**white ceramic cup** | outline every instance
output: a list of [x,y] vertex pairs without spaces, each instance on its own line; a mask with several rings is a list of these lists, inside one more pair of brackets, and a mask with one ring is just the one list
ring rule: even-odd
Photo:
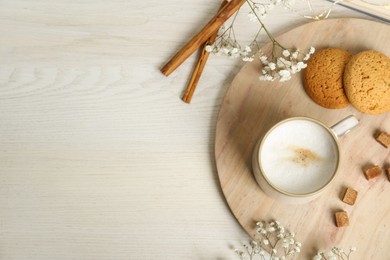
[[319,196],[324,189],[329,186],[331,182],[334,178],[338,169],[340,160],[340,151],[337,139],[348,132],[360,122],[353,116],[349,116],[331,127],[326,126],[321,121],[306,117],[294,117],[283,120],[272,127],[258,143],[255,148],[252,161],[255,178],[262,190],[269,196],[280,201],[293,204],[309,202]]

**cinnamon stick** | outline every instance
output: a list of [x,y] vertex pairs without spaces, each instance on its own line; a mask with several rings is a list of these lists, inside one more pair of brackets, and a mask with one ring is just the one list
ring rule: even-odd
[[[196,65],[194,69],[191,77],[188,84],[183,96],[182,95],[182,100],[187,103],[190,103],[193,95],[198,83],[204,68],[209,56],[209,51],[208,53],[205,49],[207,45],[212,45],[215,41],[216,38],[218,34],[218,30],[212,35],[211,35],[203,45],[199,54]],[[230,2],[227,1],[229,0],[223,0],[223,1],[218,12],[220,12],[223,7]]]
[[213,17],[205,27],[197,34],[181,49],[174,55],[168,63],[163,66],[160,70],[165,76],[169,75],[179,66],[192,54],[211,36],[216,32],[217,32],[221,25],[235,13],[247,0],[231,0],[229,4],[225,5],[217,15]]

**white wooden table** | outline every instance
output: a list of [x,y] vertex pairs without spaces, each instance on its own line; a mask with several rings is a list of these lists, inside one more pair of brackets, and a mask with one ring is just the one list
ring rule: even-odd
[[[0,0],[0,259],[188,259],[238,259],[231,247],[238,247],[249,238],[230,212],[220,188],[214,160],[214,145],[216,120],[221,101],[234,76],[243,64],[241,61],[211,56],[190,105],[184,103],[180,100],[195,60],[194,55],[167,79],[158,69],[196,32],[211,18],[218,8],[220,1],[200,0],[196,1],[118,0],[111,1],[95,0],[38,0]],[[309,21],[296,14],[279,9],[272,12],[265,21],[272,32],[277,35]],[[244,41],[251,39],[249,35],[255,25],[249,21],[245,14],[236,22]],[[330,17],[356,17],[371,18],[337,5]],[[319,12],[331,6],[328,1],[312,0],[313,5]],[[307,10],[304,1],[297,2],[297,10]]]

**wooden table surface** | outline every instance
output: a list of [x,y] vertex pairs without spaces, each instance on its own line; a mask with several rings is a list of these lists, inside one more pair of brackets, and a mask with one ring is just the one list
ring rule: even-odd
[[[81,0],[0,0],[0,260],[40,259],[238,259],[231,247],[238,247],[249,238],[229,210],[219,184],[214,155],[216,121],[222,99],[233,78],[243,65],[242,61],[212,56],[209,61],[190,105],[184,103],[180,100],[195,60],[195,54],[167,79],[158,69],[196,32],[211,18],[218,8],[220,1],[138,0],[123,1]],[[265,21],[270,31],[277,35],[310,21],[295,13],[276,8]],[[254,24],[247,19],[244,8],[242,17],[237,20],[237,29],[244,42],[251,40]],[[336,5],[330,17],[348,17],[373,18]],[[312,0],[313,7],[319,12],[328,8],[331,3],[320,0]],[[304,1],[296,3],[299,15],[307,10]]]

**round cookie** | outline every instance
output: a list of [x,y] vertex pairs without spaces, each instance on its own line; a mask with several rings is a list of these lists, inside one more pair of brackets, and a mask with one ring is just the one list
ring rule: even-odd
[[303,77],[305,91],[314,102],[323,107],[333,109],[338,109],[346,107],[350,104],[344,91],[343,84],[343,75],[346,64],[352,56],[352,54],[342,49],[336,48],[327,48],[315,52],[308,62]]
[[382,53],[373,50],[369,50],[358,53],[351,58],[346,67],[344,75],[344,85],[347,96],[353,106],[360,111],[367,114],[380,114],[390,110],[390,59]]

